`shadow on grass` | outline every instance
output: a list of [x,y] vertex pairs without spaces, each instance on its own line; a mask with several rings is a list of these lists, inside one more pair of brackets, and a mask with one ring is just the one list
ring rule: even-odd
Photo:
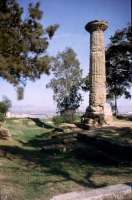
[[132,162],[132,158],[131,154],[132,150],[132,128],[128,127],[121,127],[123,128],[115,127],[102,127],[104,128],[99,128],[83,134],[80,133],[78,137],[79,137],[79,140],[88,145],[90,144],[94,146],[101,151],[102,151],[103,154],[114,160],[118,162],[125,162],[129,161]]
[[41,121],[41,119],[37,118],[28,118],[31,120],[34,122],[35,122],[35,124],[39,127],[49,129],[54,129],[54,131],[58,131],[63,132],[63,129],[59,128],[56,127],[45,122]]
[[128,127],[120,127],[122,128],[118,127],[110,126],[111,127],[106,127],[98,129],[94,132],[96,132],[96,135],[108,137],[111,139],[114,139],[116,142],[116,140],[121,143],[122,142],[127,144],[130,143],[132,144],[132,128]]
[[118,115],[117,118],[120,119],[132,121],[132,115],[127,115],[129,116],[125,115]]
[[19,140],[19,144],[20,142],[23,146],[28,147],[32,147],[37,149],[41,149],[45,147],[46,146],[58,145],[62,143],[63,141],[62,139],[65,134],[62,132],[60,133],[59,131],[59,135],[63,137],[61,138],[56,138],[56,135],[58,135],[57,131],[54,128],[53,130],[45,132],[40,135],[36,135],[33,139],[28,140],[27,142],[23,142],[22,140]]
[[[102,164],[101,162],[99,163],[92,160],[96,158],[92,158],[91,161],[86,161],[84,157],[84,159],[81,159],[80,154],[76,155],[77,152],[68,153],[48,152],[39,151],[35,150],[23,149],[19,147],[4,146],[0,146],[0,151],[4,153],[3,156],[10,159],[14,160],[18,158],[23,160],[27,162],[27,166],[31,167],[31,165],[37,168],[39,166],[44,167],[44,171],[43,172],[50,176],[54,176],[63,177],[62,182],[67,181],[72,181],[75,183],[84,187],[95,188],[102,187],[107,185],[107,183],[98,184],[94,183],[95,182],[91,180],[91,176],[93,175],[93,171],[88,170],[88,172],[82,181],[81,179],[80,181],[79,177],[75,178],[70,174],[69,169],[64,168],[65,162],[67,165],[67,163],[72,166],[74,171],[77,168],[74,169],[74,164],[79,168],[87,163],[87,162],[96,165],[100,165],[104,165],[104,160]],[[44,181],[41,183],[39,181],[34,183],[35,185],[37,184],[48,184],[48,182],[53,183],[61,182],[61,180],[55,180],[51,181]],[[45,170],[46,167],[46,172]]]
[[[39,166],[44,167],[44,169],[42,168],[46,174],[61,177],[66,181],[72,181],[80,185],[85,187],[94,188],[101,187],[107,185],[107,183],[98,184],[94,182],[91,178],[95,172],[96,174],[98,169],[100,174],[112,176],[114,175],[119,176],[122,174],[127,174],[128,177],[132,172],[132,168],[128,170],[127,168],[125,171],[125,166],[132,167],[132,162],[129,160],[126,165],[125,161],[127,160],[123,157],[122,157],[121,153],[117,147],[112,143],[108,144],[106,140],[100,141],[96,134],[100,134],[97,129],[94,136],[91,140],[89,137],[85,138],[82,142],[78,141],[78,145],[70,152],[62,152],[54,150],[44,151],[42,146],[47,145],[63,142],[57,139],[50,139],[45,137],[45,133],[40,136],[36,136],[31,140],[26,143],[27,144],[23,143],[23,147],[13,146],[8,146],[0,145],[0,155],[9,159],[15,160],[16,159],[21,159],[27,162],[27,164],[29,167],[33,166],[37,168]],[[85,165],[86,169],[86,174],[83,179],[79,179],[78,169],[82,169]],[[126,130],[130,132],[126,134],[130,136],[131,129],[127,127],[122,130],[121,128],[120,134],[124,136]],[[118,168],[118,166],[124,166],[124,170],[122,171],[118,170],[114,171],[113,168]],[[76,177],[71,174],[69,167],[66,167],[67,165],[71,167],[72,171],[75,171]],[[118,131],[120,130],[114,127],[111,129],[114,131]],[[103,128],[106,132],[104,133],[108,134],[107,131],[109,132],[108,128]],[[53,180],[53,182],[61,182],[61,180]],[[47,184],[48,180],[43,182],[43,184]],[[49,133],[52,135],[54,131]],[[101,145],[103,145],[103,150],[101,146]],[[131,152],[128,153],[131,155]],[[114,145],[114,150],[113,148]],[[77,173],[76,171],[77,168]]]

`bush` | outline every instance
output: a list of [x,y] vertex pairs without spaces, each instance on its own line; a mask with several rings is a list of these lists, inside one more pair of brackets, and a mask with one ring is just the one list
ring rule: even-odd
[[4,122],[6,117],[7,116],[3,113],[0,113],[0,122]]
[[11,101],[6,97],[4,97],[2,101],[0,103],[0,122],[3,122],[5,120],[6,116],[6,114],[11,106]]
[[52,122],[53,121],[55,125],[60,125],[58,124],[64,123],[64,120],[62,116],[55,116],[52,118]]
[[75,115],[70,114],[66,113],[68,114],[64,113],[66,114],[63,113],[62,115],[54,116],[52,119],[54,123],[54,124],[58,125],[62,123],[72,123],[80,121],[80,116],[77,114],[73,114]]

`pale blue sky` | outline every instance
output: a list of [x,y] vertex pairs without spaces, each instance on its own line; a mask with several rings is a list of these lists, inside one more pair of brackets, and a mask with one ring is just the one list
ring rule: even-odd
[[[41,8],[44,12],[42,22],[44,26],[56,23],[60,25],[60,26],[54,37],[50,43],[48,50],[49,55],[55,55],[58,51],[63,50],[67,47],[72,47],[75,51],[81,64],[81,68],[83,69],[83,74],[88,73],[89,63],[89,35],[84,29],[85,24],[89,21],[96,19],[103,19],[109,21],[109,27],[105,34],[105,41],[106,47],[109,42],[110,37],[116,30],[121,28],[125,26],[129,22],[131,17],[130,14],[130,0],[40,0]],[[55,104],[52,99],[52,90],[44,88],[46,84],[50,80],[50,76],[43,75],[42,78],[34,83],[29,81],[26,86],[25,91],[24,99],[21,101],[17,101],[16,93],[15,88],[4,80],[0,80],[0,96],[5,95],[11,99],[13,107],[17,107],[25,109],[30,108],[39,108],[43,110],[55,110],[56,108]],[[120,106],[127,110],[132,110],[132,100],[125,100],[121,99],[119,102]],[[81,107],[84,111],[88,102],[88,94],[83,94],[84,98]],[[20,4],[26,8],[30,0],[19,0]],[[35,0],[31,2],[36,2]]]

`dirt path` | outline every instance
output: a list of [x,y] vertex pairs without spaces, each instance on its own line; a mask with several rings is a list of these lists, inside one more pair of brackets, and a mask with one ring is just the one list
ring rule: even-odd
[[121,128],[122,127],[127,127],[132,128],[132,121],[124,120],[119,120],[115,119],[117,120],[113,120],[112,124],[109,126],[113,126]]

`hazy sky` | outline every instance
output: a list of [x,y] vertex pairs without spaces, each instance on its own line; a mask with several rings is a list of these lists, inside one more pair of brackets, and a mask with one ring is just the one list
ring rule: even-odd
[[[86,23],[92,20],[99,19],[103,19],[108,21],[109,27],[105,33],[105,41],[106,47],[109,42],[110,37],[116,30],[126,26],[129,21],[130,23],[130,0],[40,0],[41,8],[44,13],[42,21],[43,25],[46,26],[52,24],[59,24],[60,26],[54,37],[50,43],[48,50],[49,55],[55,55],[58,51],[63,50],[67,47],[72,47],[75,51],[81,64],[81,68],[83,69],[83,73],[85,76],[88,72],[89,64],[89,34],[83,29]],[[21,101],[17,101],[16,93],[15,88],[4,80],[0,80],[0,97],[5,95],[11,99],[13,106],[21,108],[39,108],[45,110],[55,110],[56,108],[55,104],[52,99],[52,91],[45,88],[46,83],[48,83],[51,77],[49,76],[43,75],[40,80],[36,81],[35,83],[31,82],[28,82],[25,91],[24,99]],[[122,108],[127,110],[132,111],[132,100],[127,100],[120,99],[119,103]],[[83,93],[84,99],[81,106],[82,110],[86,108],[88,101],[88,94]],[[29,2],[31,1],[27,0],[19,0],[20,4],[26,9]],[[32,1],[33,3],[37,1]]]

